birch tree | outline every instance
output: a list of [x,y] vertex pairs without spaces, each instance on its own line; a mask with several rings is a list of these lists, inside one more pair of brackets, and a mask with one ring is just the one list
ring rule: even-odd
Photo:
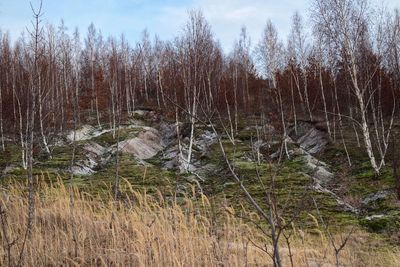
[[337,55],[345,65],[346,72],[350,79],[351,88],[356,98],[360,119],[357,123],[361,130],[364,141],[364,146],[370,161],[371,166],[374,170],[376,175],[379,175],[381,169],[384,164],[384,156],[379,161],[376,157],[370,132],[370,125],[368,121],[368,105],[372,104],[369,100],[368,87],[375,72],[364,77],[365,73],[361,73],[363,56],[361,48],[363,47],[366,35],[369,29],[368,18],[370,11],[367,0],[330,0],[324,1],[318,0],[314,2],[313,10],[314,24],[317,31],[320,32],[326,43],[333,43]]
[[185,104],[186,108],[190,113],[189,119],[190,121],[190,134],[187,157],[184,159],[186,172],[189,169],[192,158],[192,152],[195,133],[196,120],[199,102],[199,97],[203,88],[204,90],[204,82],[203,78],[206,73],[206,61],[209,56],[207,53],[213,44],[211,29],[209,25],[200,11],[191,11],[189,14],[189,22],[185,25],[183,35],[178,44],[179,60],[181,64],[185,96]]
[[278,33],[275,27],[270,20],[268,20],[263,32],[262,37],[256,51],[257,53],[258,59],[264,75],[267,79],[269,83],[269,86],[275,94],[277,99],[278,108],[280,116],[281,123],[283,135],[283,142],[286,155],[289,159],[289,154],[287,146],[287,134],[285,113],[281,91],[281,90],[277,81],[276,76],[277,73],[282,64],[283,45],[278,38]]
[[28,209],[27,232],[28,237],[32,231],[34,216],[34,192],[33,169],[33,151],[35,139],[35,121],[37,109],[37,100],[40,83],[40,71],[39,67],[40,47],[42,32],[41,22],[42,12],[42,2],[40,2],[40,6],[36,11],[32,5],[31,6],[33,15],[32,28],[30,32],[31,40],[30,44],[31,48],[30,69],[30,86],[28,92],[27,128],[26,132],[27,138],[26,148],[28,172]]
[[[298,66],[300,71],[300,75],[297,74],[297,70],[292,70],[292,72],[296,86],[297,87],[302,105],[304,105],[303,100],[305,104],[309,118],[312,122],[313,119],[308,90],[307,63],[310,52],[310,48],[307,42],[307,37],[305,33],[304,27],[301,15],[297,12],[295,12],[292,18],[292,26],[289,38],[289,42],[291,43],[290,50],[291,57],[294,64],[293,68]],[[303,90],[301,90],[301,84],[303,84]]]

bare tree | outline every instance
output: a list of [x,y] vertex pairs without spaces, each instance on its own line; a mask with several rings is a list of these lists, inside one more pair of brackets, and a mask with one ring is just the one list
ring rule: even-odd
[[[4,136],[3,121],[3,102],[2,91],[4,90],[2,85],[0,82],[0,129],[1,147],[3,151],[5,151]],[[2,43],[2,34],[0,31],[0,39],[1,41],[0,46],[0,50],[4,50],[2,48],[3,41]],[[4,65],[3,58],[0,58],[0,65]],[[3,51],[1,51],[2,53],[3,55]]]
[[90,101],[92,114],[95,111],[98,126],[101,127],[100,119],[99,102],[98,95],[98,91],[96,86],[95,75],[96,68],[99,61],[99,51],[101,43],[100,42],[100,37],[97,35],[95,27],[93,23],[91,23],[88,29],[87,37],[85,40],[85,49],[86,57],[90,65],[90,79],[91,97]]
[[282,57],[282,44],[279,40],[277,31],[275,27],[270,20],[268,20],[262,36],[262,38],[257,48],[257,53],[259,62],[263,70],[263,73],[268,80],[269,84],[269,88],[271,88],[276,95],[280,117],[283,135],[282,138],[286,155],[289,159],[289,154],[287,146],[287,129],[286,125],[285,112],[283,103],[282,94],[277,81],[276,76],[281,66]]
[[323,218],[318,207],[317,203],[313,197],[312,199],[315,207],[319,218],[328,236],[329,241],[334,250],[335,255],[336,265],[337,267],[341,266],[340,263],[340,254],[345,247],[347,243],[350,239],[355,229],[354,226],[348,232],[344,237],[341,234],[340,239],[341,239],[339,244],[336,242],[329,228],[328,222],[325,220]]
[[315,40],[315,45],[314,52],[316,55],[318,77],[323,105],[325,118],[325,122],[327,127],[328,133],[330,138],[332,138],[332,134],[327,104],[325,88],[324,87],[324,82],[322,73],[324,68],[324,65],[326,65],[326,60],[325,60],[328,56],[323,54],[325,53],[324,49],[318,37],[317,38],[316,42]]
[[142,39],[140,43],[138,44],[140,51],[140,60],[141,76],[143,80],[143,85],[142,89],[144,96],[145,101],[148,102],[150,98],[149,97],[150,91],[149,84],[151,80],[151,76],[153,69],[153,62],[152,47],[148,31],[145,29],[142,33]]
[[36,11],[32,5],[31,6],[33,14],[33,30],[30,32],[32,40],[31,44],[32,48],[31,77],[31,86],[29,89],[29,106],[28,115],[29,121],[27,129],[28,142],[26,147],[27,151],[28,179],[29,203],[27,231],[30,233],[32,229],[33,224],[34,212],[34,195],[33,172],[33,151],[35,139],[35,114],[37,111],[37,103],[38,91],[40,91],[40,72],[39,65],[40,49],[40,45],[42,29],[40,25],[41,21],[42,11],[42,2],[40,2],[40,6]]
[[[378,161],[375,154],[372,139],[370,133],[371,129],[368,120],[368,107],[373,104],[371,99],[374,95],[376,90],[370,91],[371,81],[374,77],[380,65],[375,65],[371,73],[362,72],[365,61],[365,48],[369,26],[367,20],[370,11],[367,0],[350,0],[340,1],[334,0],[322,1],[318,0],[314,2],[313,13],[315,19],[314,24],[316,30],[320,32],[326,43],[332,44],[336,53],[345,65],[347,75],[350,79],[351,87],[356,99],[360,118],[356,123],[360,128],[364,139],[364,146],[369,157],[371,166],[378,176],[381,169],[384,165],[386,152],[381,154],[380,160]],[[386,139],[390,136],[390,129],[384,134],[379,137]]]
[[184,28],[184,33],[182,37],[178,42],[179,61],[183,72],[184,96],[186,109],[190,112],[189,121],[190,119],[190,135],[187,156],[188,157],[184,159],[186,172],[188,171],[191,163],[195,133],[196,119],[198,111],[199,99],[201,92],[205,90],[203,77],[206,74],[207,60],[210,55],[208,53],[213,45],[212,33],[209,25],[200,11],[191,11],[189,14],[189,21]]
[[30,71],[28,96],[28,108],[26,118],[27,118],[26,137],[26,146],[27,164],[28,170],[27,174],[28,182],[28,198],[27,225],[25,234],[21,249],[17,266],[19,266],[22,259],[27,239],[31,237],[33,225],[35,204],[34,201],[34,191],[33,168],[33,151],[35,139],[35,114],[37,111],[37,100],[39,81],[40,77],[39,70],[39,60],[40,50],[39,46],[42,30],[41,25],[40,27],[42,12],[42,0],[38,9],[36,10],[31,3],[31,7],[33,15],[33,19],[32,23],[33,29],[29,31],[31,38],[31,48],[32,58],[29,58],[30,67]]
[[247,34],[247,31],[245,27],[242,27],[239,40],[234,43],[234,47],[232,52],[229,58],[229,68],[233,86],[234,123],[235,136],[238,133],[239,107],[245,108],[249,107],[250,96],[249,89],[249,73],[251,73],[251,69],[252,63],[250,55],[250,40]]
[[243,93],[245,101],[245,107],[248,108],[251,100],[250,98],[249,83],[249,73],[252,73],[253,64],[252,59],[250,55],[251,40],[247,33],[247,31],[246,27],[242,27],[239,42],[239,56],[241,59],[241,63],[242,69],[244,76],[243,85],[244,83],[244,91]]
[[[308,114],[310,120],[313,120],[312,112],[310,104],[308,89],[307,64],[308,58],[310,53],[310,49],[307,43],[307,37],[305,33],[302,19],[301,15],[297,12],[295,12],[292,18],[292,26],[289,41],[291,43],[290,50],[291,58],[294,65],[293,67],[296,68],[298,67],[300,71],[300,75],[297,74],[297,70],[292,68],[292,72],[296,86],[298,90],[301,102],[303,105],[303,99],[304,99]],[[301,82],[300,78],[302,78],[303,86],[303,93],[301,90]]]
[[[81,68],[79,60],[80,52],[80,39],[77,27],[74,32],[74,37],[73,42],[70,47],[64,47],[64,61],[68,57],[72,64],[72,68],[64,72],[65,78],[65,83],[74,88],[71,92],[72,96],[73,118],[73,129],[72,152],[70,170],[71,170],[69,187],[70,205],[71,218],[74,218],[75,204],[75,195],[73,182],[74,176],[72,169],[75,164],[76,150],[76,131],[79,124],[79,95],[80,73],[80,68]],[[74,256],[78,258],[78,235],[75,223],[75,220],[72,220],[72,237],[74,244]]]

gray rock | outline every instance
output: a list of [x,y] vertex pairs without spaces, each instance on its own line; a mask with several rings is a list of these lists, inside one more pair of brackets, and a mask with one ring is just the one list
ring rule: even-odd
[[318,166],[314,172],[313,174],[313,178],[317,180],[321,183],[325,184],[329,182],[334,176],[331,172],[328,171],[325,167],[319,166]]
[[86,155],[86,159],[77,161],[75,165],[70,168],[70,172],[75,175],[83,175],[81,176],[91,175],[97,172],[93,169],[96,168],[99,164],[100,163],[104,163],[104,158],[101,157],[107,152],[107,149],[98,144],[94,142],[89,142],[85,144],[83,148],[86,152],[85,157]]
[[138,119],[133,118],[129,119],[129,123],[131,126],[129,127],[132,127],[145,126],[145,122],[144,121],[139,119]]
[[[176,142],[177,136],[176,127],[176,123],[164,123],[166,122],[160,124],[160,130],[163,142],[168,146]],[[182,125],[182,123],[179,123],[179,125]]]
[[312,178],[318,183],[322,184],[326,184],[327,183],[333,178],[334,178],[334,174],[329,171],[327,164],[319,160],[310,154],[306,153],[304,153],[301,157],[305,164],[310,170]]
[[322,131],[315,128],[312,128],[304,135],[297,140],[297,141],[301,148],[312,154],[315,154],[321,152],[326,146],[329,142],[329,138],[327,133]]
[[149,111],[141,110],[135,110],[132,115],[135,116],[143,117],[144,116],[147,114],[148,114]]
[[322,186],[318,183],[316,183],[313,185],[313,189],[319,192],[328,194],[332,196],[336,201],[338,204],[339,205],[343,207],[345,211],[348,211],[357,214],[359,214],[359,210],[348,203],[347,203],[344,201],[338,196],[333,192]]
[[91,138],[91,134],[95,131],[95,128],[93,126],[87,125],[83,125],[82,127],[74,132],[75,131],[69,131],[71,132],[67,135],[67,139],[71,141],[76,141],[87,140]]
[[16,165],[12,164],[13,165],[9,165],[5,167],[2,173],[4,174],[2,175],[6,175],[12,173],[12,172],[20,169],[20,167]]
[[208,130],[205,130],[204,132],[200,134],[198,138],[195,141],[194,139],[194,144],[199,148],[204,151],[204,150],[208,149],[211,145],[215,143],[217,139],[217,135],[215,133]]
[[375,201],[387,198],[387,196],[391,193],[388,191],[379,191],[379,192],[368,195],[362,202],[363,205],[367,205],[372,202],[376,202]]
[[156,129],[149,127],[143,127],[147,131],[139,133],[138,137],[122,141],[123,142],[118,143],[119,149],[124,153],[132,154],[133,155],[140,160],[149,159],[155,156],[159,152],[163,149],[164,145],[158,131]]
[[271,134],[276,132],[276,129],[270,124],[267,124],[263,125],[258,125],[248,126],[243,129],[246,131],[257,131],[257,130],[264,133]]
[[174,145],[176,146],[173,146],[165,150],[163,154],[163,159],[170,160],[175,158],[178,157],[179,153],[179,149],[178,145]]
[[287,131],[289,136],[303,149],[311,154],[315,154],[321,152],[326,146],[330,141],[328,133],[325,130],[314,123],[305,121],[297,121],[297,132],[293,124],[288,127]]
[[188,173],[186,172],[192,173],[197,171],[197,167],[193,164],[188,164],[184,162],[180,161],[180,164],[178,166],[179,172],[182,173]]
[[177,159],[174,159],[167,161],[163,163],[163,168],[169,170],[173,170],[177,168],[178,164],[176,160]]
[[93,174],[95,171],[89,167],[84,165],[84,163],[78,163],[70,169],[70,172],[75,175],[80,175],[84,176]]
[[376,219],[383,218],[386,216],[382,214],[378,214],[374,215],[366,216],[365,219],[369,221]]
[[90,153],[94,154],[96,156],[100,156],[104,154],[107,150],[107,149],[98,144],[94,142],[89,142],[84,145],[83,149]]
[[81,128],[75,131],[75,137],[74,135],[74,131],[70,131],[68,135],[67,134],[67,139],[70,141],[80,141],[89,140],[93,138],[97,137],[105,133],[112,131],[112,129],[97,129],[92,126],[88,125],[83,125]]

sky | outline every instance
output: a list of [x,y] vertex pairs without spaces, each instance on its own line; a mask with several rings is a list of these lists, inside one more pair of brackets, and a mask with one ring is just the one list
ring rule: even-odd
[[[311,0],[195,0],[54,0],[43,0],[43,22],[58,26],[62,18],[71,33],[77,26],[82,36],[86,35],[88,27],[92,21],[96,28],[101,30],[104,36],[112,35],[118,37],[123,33],[128,40],[132,43],[140,40],[143,30],[147,29],[151,36],[157,35],[163,40],[171,40],[180,33],[188,17],[188,11],[192,9],[201,9],[210,25],[215,36],[220,42],[226,52],[232,48],[234,41],[238,39],[241,27],[245,25],[253,44],[257,43],[267,19],[271,19],[276,26],[282,39],[286,39],[290,29],[291,15],[298,10],[306,20],[309,16],[308,10]],[[3,32],[9,30],[12,40],[16,40],[26,28],[31,26],[32,15],[29,0],[0,0],[0,28]],[[400,0],[386,0],[387,5],[391,8],[400,8]],[[33,6],[38,6],[39,0],[31,0]],[[372,2],[380,3],[380,0],[372,0]]]

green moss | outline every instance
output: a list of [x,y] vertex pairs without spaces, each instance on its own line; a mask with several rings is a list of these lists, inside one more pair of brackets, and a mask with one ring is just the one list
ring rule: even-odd
[[[111,131],[106,133],[105,133],[92,139],[91,140],[103,146],[109,147],[117,143],[117,132],[115,133],[115,137],[113,137],[113,132]],[[127,139],[136,137],[139,132],[141,131],[141,127],[137,127],[139,128],[124,128],[119,130],[119,140],[122,141]]]
[[363,226],[367,228],[371,231],[376,232],[382,232],[387,228],[390,223],[390,222],[389,218],[385,217],[379,217],[381,218],[365,219],[361,220],[360,223]]
[[8,166],[12,164],[15,164],[20,165],[21,163],[21,157],[22,155],[21,148],[19,145],[11,143],[7,143],[5,147],[5,151],[4,151],[0,149],[0,170],[2,170]]

